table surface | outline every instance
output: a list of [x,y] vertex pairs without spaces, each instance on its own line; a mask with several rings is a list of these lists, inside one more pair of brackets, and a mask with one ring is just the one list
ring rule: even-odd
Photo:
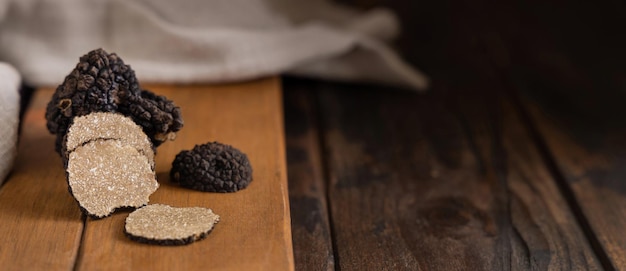
[[386,86],[345,84],[288,78],[284,82],[289,182],[296,270],[626,270],[626,93],[626,37],[622,34],[626,21],[626,4],[622,1],[450,1],[342,0],[365,9],[383,4],[398,12],[404,33],[397,46],[403,55],[432,78],[432,87],[425,95]]
[[[185,127],[177,135],[176,140],[165,143],[158,148],[155,160],[156,177],[161,187],[150,197],[150,204],[159,203],[179,207],[208,207],[220,216],[220,221],[206,239],[183,246],[162,246],[137,243],[124,236],[124,221],[130,211],[119,210],[109,217],[98,219],[86,218],[69,192],[61,158],[54,151],[54,137],[46,130],[44,113],[54,89],[41,89],[36,91],[30,105],[23,118],[17,159],[12,173],[0,189],[0,265],[2,270],[268,270],[293,270],[294,266],[288,200],[280,82],[278,77],[244,83],[216,86],[196,85],[142,86],[167,97],[181,107]],[[200,144],[216,141],[231,145],[246,153],[253,168],[253,180],[247,188],[235,193],[210,193],[181,188],[169,180],[169,170],[176,154]]]
[[[397,45],[405,57],[432,77],[432,88],[422,95],[406,89],[368,84],[350,84],[283,77],[284,119],[291,227],[277,228],[281,246],[262,246],[257,243],[254,248],[283,248],[280,253],[271,253],[286,269],[310,270],[626,270],[626,117],[626,49],[623,28],[626,16],[626,3],[618,1],[448,1],[342,0],[364,8],[384,3],[399,13],[405,33]],[[117,230],[81,219],[63,185],[33,181],[13,193],[30,193],[29,187],[42,186],[38,201],[9,205],[2,201],[2,192],[16,182],[8,181],[0,191],[0,210],[12,220],[17,215],[39,221],[1,234],[0,262],[27,265],[31,259],[51,258],[47,251],[59,252],[57,269],[87,268],[85,263],[106,258],[106,253],[90,254],[99,247],[78,245],[97,237],[100,229],[109,233]],[[266,135],[274,141],[274,167],[280,162],[281,113],[272,110],[275,118]],[[31,158],[47,167],[49,176],[63,179],[60,162]],[[30,232],[54,230],[64,242],[48,242],[39,248],[41,236]],[[32,149],[52,148],[51,138],[42,131],[36,137],[48,142]],[[235,143],[246,150],[251,143],[239,137]],[[15,251],[22,250],[38,257],[19,258]],[[274,266],[260,265],[254,269],[275,270]],[[23,210],[48,210],[34,215]],[[288,219],[287,209],[276,211]],[[118,255],[114,260],[123,262],[129,259]],[[226,225],[219,223],[216,229],[226,230]],[[216,138],[221,131],[208,130]],[[285,241],[291,229],[292,243]],[[178,149],[177,141],[166,146]],[[208,238],[197,245],[211,244]],[[119,217],[105,223],[119,223]],[[255,156],[259,164],[265,157]],[[60,219],[64,227],[54,226]],[[242,252],[239,259],[251,256]],[[22,237],[27,243],[14,242]],[[289,256],[293,245],[293,263]],[[216,231],[211,238],[221,238]]]

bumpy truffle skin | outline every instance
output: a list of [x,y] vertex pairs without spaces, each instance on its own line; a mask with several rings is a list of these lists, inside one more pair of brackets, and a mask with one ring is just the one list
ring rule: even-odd
[[114,53],[109,54],[102,49],[96,49],[81,57],[79,62],[62,84],[58,86],[49,103],[46,111],[47,127],[50,132],[57,135],[56,146],[57,152],[61,153],[64,137],[74,117],[86,115],[93,112],[118,112],[130,117],[141,126],[156,147],[167,139],[171,139],[174,133],[181,129],[183,123],[180,113],[180,109],[169,100],[163,97],[155,95],[146,90],[141,90],[133,70],[127,65]]
[[120,108],[120,113],[132,116],[134,121],[138,124],[143,127],[144,132],[150,137],[154,145],[157,146],[167,140],[171,140],[175,137],[175,132],[179,131],[183,126],[183,121],[180,108],[174,105],[172,101],[163,96],[157,95],[148,90],[142,90],[139,97],[129,97],[129,106]]
[[234,192],[246,188],[252,179],[252,168],[246,155],[237,149],[231,146],[216,142],[212,142],[201,145],[197,145],[190,151],[185,150],[180,152],[176,157],[172,164],[170,175],[172,181],[182,186],[196,190],[208,192]]

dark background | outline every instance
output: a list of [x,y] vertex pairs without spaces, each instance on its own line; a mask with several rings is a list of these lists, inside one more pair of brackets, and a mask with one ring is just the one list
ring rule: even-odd
[[620,229],[626,227],[626,131],[625,109],[626,95],[626,3],[622,1],[453,1],[343,0],[339,2],[365,10],[383,5],[397,12],[402,24],[402,35],[395,45],[404,58],[427,74],[432,80],[431,88],[424,94],[392,87],[284,78],[285,104],[291,212],[296,270],[626,270],[626,238]]

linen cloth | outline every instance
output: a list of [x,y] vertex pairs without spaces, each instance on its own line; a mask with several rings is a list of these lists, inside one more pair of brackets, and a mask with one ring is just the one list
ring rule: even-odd
[[396,16],[387,9],[374,9],[364,13],[322,0],[53,0],[0,0],[0,59],[13,64],[21,73],[25,81],[33,86],[58,85],[78,61],[78,57],[95,48],[100,48],[116,53],[135,70],[140,82],[190,83],[199,82],[232,82],[283,73],[340,80],[371,81],[400,85],[415,89],[425,89],[428,83],[424,75],[404,62],[389,48],[388,43],[400,33]]
[[[17,69],[25,82],[33,87],[58,85],[77,63],[79,57],[91,50],[99,48],[116,53],[135,70],[140,82],[172,83],[229,82],[246,80],[283,73],[338,80],[387,83],[419,90],[425,89],[429,83],[427,77],[406,63],[389,47],[389,43],[400,33],[397,17],[387,9],[373,9],[367,12],[361,12],[322,0],[49,0],[0,0],[0,61],[8,62]],[[20,77],[11,66],[1,64],[0,72],[0,182],[5,179],[14,158],[18,123],[19,99],[18,90]]]

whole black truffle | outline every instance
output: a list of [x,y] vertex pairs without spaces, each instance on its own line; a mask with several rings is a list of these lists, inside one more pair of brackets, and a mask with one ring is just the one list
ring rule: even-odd
[[61,153],[64,137],[74,117],[86,115],[93,112],[118,112],[127,116],[140,125],[156,147],[166,140],[173,138],[174,133],[182,128],[183,123],[180,113],[180,109],[164,97],[155,95],[147,90],[141,90],[137,81],[134,71],[127,65],[114,53],[109,54],[102,49],[96,49],[81,57],[77,65],[56,90],[47,106],[46,113],[47,127],[50,132],[57,135],[56,146],[57,152]]
[[252,179],[252,169],[249,161],[246,155],[237,149],[231,146],[216,142],[212,142],[201,145],[197,145],[190,151],[185,150],[180,152],[173,161],[170,176],[172,181],[182,186],[196,190],[210,192],[234,192],[246,188]]

